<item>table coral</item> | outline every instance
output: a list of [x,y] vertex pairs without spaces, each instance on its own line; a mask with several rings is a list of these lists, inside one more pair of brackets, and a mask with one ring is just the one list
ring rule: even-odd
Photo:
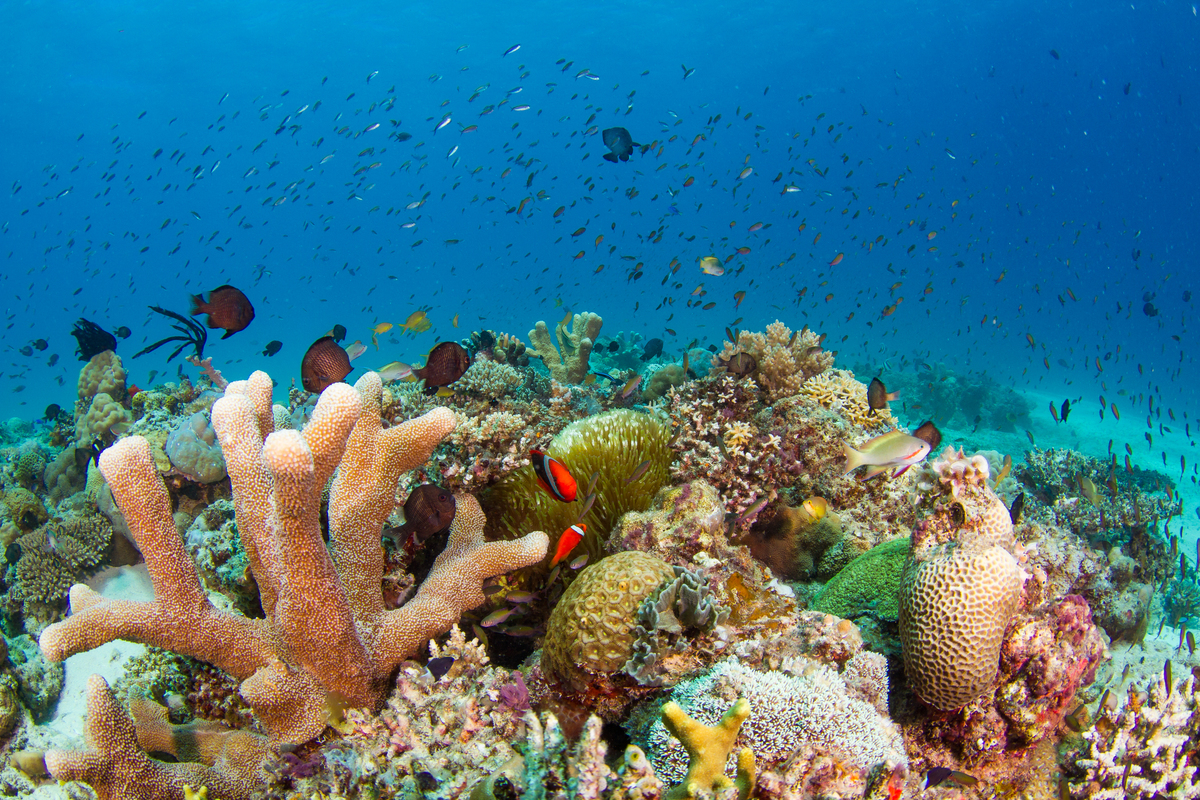
[[[265,620],[218,611],[205,596],[170,515],[169,499],[143,439],[129,436],[101,456],[101,467],[137,538],[156,590],[153,603],[103,598],[80,584],[71,588],[72,616],[42,632],[41,646],[56,661],[119,637],[158,646],[211,662],[242,681],[240,692],[274,742],[305,742],[323,729],[333,701],[352,707],[378,708],[395,668],[437,634],[453,626],[463,611],[481,605],[483,580],[542,559],[549,537],[537,531],[515,541],[488,543],[482,537],[484,517],[473,497],[459,496],[449,540],[417,594],[400,609],[386,610],[382,593],[381,526],[395,505],[395,487],[400,473],[420,465],[449,430],[453,417],[448,411],[437,411],[384,431],[379,420],[381,385],[378,375],[369,372],[353,387],[339,383],[325,390],[305,431],[272,432],[271,378],[258,371],[248,381],[232,382],[212,413],[230,469],[240,536],[258,583]],[[336,468],[329,499],[330,545],[325,544],[318,515],[322,490]]]
[[795,334],[782,322],[776,321],[767,326],[766,333],[739,332],[737,344],[726,341],[723,350],[713,358],[714,368],[739,352],[751,354],[757,362],[757,368],[752,378],[763,391],[765,401],[769,403],[798,393],[805,382],[829,368],[833,362],[833,354],[820,348],[822,337],[806,327]]
[[545,321],[539,321],[529,333],[530,346],[526,353],[541,359],[553,379],[562,383],[581,384],[589,371],[589,357],[602,325],[602,317],[591,312],[585,312],[573,316],[569,330],[565,321],[558,324],[555,329],[557,348]]

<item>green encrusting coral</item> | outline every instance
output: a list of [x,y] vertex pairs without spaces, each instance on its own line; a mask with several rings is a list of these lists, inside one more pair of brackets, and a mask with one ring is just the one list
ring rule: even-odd
[[[580,512],[587,500],[587,488],[592,475],[598,473],[595,501],[582,520],[587,526],[587,534],[579,547],[585,549],[593,562],[602,555],[602,544],[623,514],[630,511],[645,511],[660,488],[667,482],[672,452],[668,445],[670,434],[668,427],[654,415],[619,408],[569,423],[547,446],[546,453],[564,464],[578,483],[576,501],[565,503],[553,498],[538,485],[531,465],[522,466],[482,493],[480,499],[492,537],[516,538],[531,530],[546,531],[553,541],[565,530],[578,521]],[[649,462],[644,472],[636,480],[628,481],[643,462]]]
[[847,619],[853,619],[864,614],[895,623],[899,616],[898,602],[901,573],[911,546],[909,537],[903,537],[884,542],[856,558],[834,576],[814,598],[813,609]]

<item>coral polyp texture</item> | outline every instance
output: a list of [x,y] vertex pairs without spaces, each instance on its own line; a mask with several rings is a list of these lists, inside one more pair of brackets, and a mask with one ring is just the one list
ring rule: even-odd
[[941,710],[959,709],[982,695],[997,675],[1001,643],[1007,626],[1018,609],[1026,576],[1015,554],[1017,550],[1007,509],[988,485],[989,466],[982,456],[969,457],[948,447],[934,466],[944,493],[933,514],[920,522],[912,535],[912,548],[901,577],[899,619],[906,678],[913,691],[926,702]]
[[[156,594],[153,603],[104,598],[81,584],[71,588],[72,616],[42,632],[41,647],[55,661],[118,638],[146,643],[212,663],[241,681],[240,693],[274,743],[305,743],[325,727],[333,697],[343,706],[376,709],[382,704],[396,667],[457,621],[462,613],[483,603],[482,581],[542,559],[549,539],[539,531],[511,541],[488,543],[482,537],[484,517],[473,497],[460,495],[448,542],[414,597],[401,608],[387,609],[382,594],[382,525],[395,506],[395,489],[400,473],[418,467],[452,428],[453,414],[443,409],[385,430],[380,421],[381,382],[370,372],[353,387],[337,383],[324,391],[304,431],[272,431],[271,378],[258,371],[247,381],[233,382],[213,408],[213,420],[230,471],[239,533],[260,594],[264,620],[220,611],[209,602],[172,519],[170,499],[143,438],[130,436],[104,451],[99,465],[143,552]],[[322,491],[337,468],[329,493],[329,547],[323,539],[319,515]]]

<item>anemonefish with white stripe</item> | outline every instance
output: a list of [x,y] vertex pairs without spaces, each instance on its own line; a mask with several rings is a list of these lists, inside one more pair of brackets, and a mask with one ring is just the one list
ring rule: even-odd
[[586,533],[587,527],[585,523],[578,523],[565,530],[559,540],[553,556],[548,565],[552,567],[556,565],[566,557],[583,538]]
[[538,484],[553,497],[562,502],[574,502],[577,495],[577,483],[566,467],[560,462],[539,449],[531,449],[531,460]]

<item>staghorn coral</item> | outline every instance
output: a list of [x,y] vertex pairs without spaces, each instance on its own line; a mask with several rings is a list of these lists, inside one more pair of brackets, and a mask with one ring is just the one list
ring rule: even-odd
[[933,707],[944,710],[959,708],[979,697],[996,677],[1002,638],[1019,605],[1026,576],[1013,553],[1019,553],[1006,507],[988,487],[988,463],[981,457],[968,458],[948,447],[934,466],[948,497],[912,534],[912,548],[901,577],[899,621],[907,681],[915,693]]
[[564,320],[556,326],[557,348],[544,321],[539,321],[529,335],[531,346],[527,351],[529,355],[541,359],[553,379],[562,383],[581,384],[589,371],[589,357],[602,325],[602,317],[589,311],[573,316],[569,331]]
[[[734,745],[751,748],[758,768],[757,786],[774,789],[781,781],[772,774],[800,761],[809,768],[791,776],[793,788],[803,787],[816,796],[832,798],[862,798],[873,771],[884,765],[890,771],[903,772],[908,765],[899,729],[870,703],[850,697],[846,683],[835,670],[800,656],[793,665],[793,675],[777,671],[761,672],[732,659],[724,660],[710,671],[677,685],[669,695],[688,715],[703,724],[716,724],[733,700],[743,696],[754,711],[742,726]],[[634,742],[645,750],[660,777],[671,781],[683,778],[685,767],[683,748],[670,739],[648,703],[638,708],[625,726]]]
[[1162,679],[1152,682],[1144,691],[1133,685],[1129,686],[1124,703],[1102,704],[1098,722],[1082,734],[1085,745],[1077,757],[1067,760],[1070,797],[1092,800],[1156,800],[1160,798],[1200,798],[1200,778],[1196,764],[1196,744],[1200,739],[1200,717],[1197,713],[1196,677],[1189,676],[1179,683],[1168,687]]
[[799,390],[799,394],[836,413],[852,424],[867,429],[896,427],[897,422],[888,408],[872,412],[868,404],[867,387],[858,381],[850,371],[831,369],[804,382]]
[[[118,637],[143,642],[208,661],[242,681],[240,692],[274,742],[306,742],[322,730],[333,698],[348,706],[374,708],[381,703],[392,671],[433,636],[455,624],[462,612],[483,603],[482,581],[543,557],[549,539],[538,531],[514,542],[483,542],[484,517],[471,496],[459,496],[448,543],[415,596],[400,609],[386,610],[382,593],[381,527],[395,505],[395,487],[400,473],[420,465],[449,430],[453,415],[443,410],[383,431],[379,415],[382,388],[378,375],[369,372],[353,387],[338,383],[325,390],[305,431],[272,432],[271,378],[257,371],[249,381],[232,383],[212,411],[233,482],[239,532],[258,584],[265,620],[218,611],[205,596],[169,513],[169,500],[144,440],[132,436],[107,449],[100,465],[137,538],[155,585],[156,599],[150,603],[105,599],[80,584],[71,588],[72,616],[42,632],[41,646],[56,661]],[[318,514],[321,491],[336,468],[329,501],[330,546],[324,543]]]
[[[531,525],[557,535],[579,520],[590,476],[598,473],[595,502],[581,520],[589,527],[583,544],[593,560],[601,556],[601,544],[625,512],[645,510],[658,490],[666,483],[671,456],[668,445],[669,431],[656,416],[631,410],[617,408],[567,425],[544,450],[564,464],[580,485],[576,500],[570,503],[559,502],[537,485],[532,465],[522,466],[485,491],[480,499],[494,532],[508,538]],[[648,461],[650,465],[636,481],[627,481],[642,463]]]
[[768,325],[765,333],[739,332],[736,346],[727,340],[721,353],[714,357],[713,366],[717,367],[737,353],[747,353],[754,357],[758,367],[752,377],[763,392],[764,400],[769,403],[797,394],[805,382],[828,369],[833,364],[833,354],[820,348],[822,338],[807,328],[795,333],[779,320]]

